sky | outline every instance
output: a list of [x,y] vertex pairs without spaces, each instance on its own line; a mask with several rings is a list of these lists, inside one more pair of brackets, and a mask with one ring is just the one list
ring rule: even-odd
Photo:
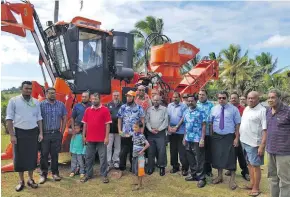
[[[282,68],[286,66],[290,65],[290,15],[285,13],[290,13],[290,1],[279,2],[275,1],[264,2],[258,1],[241,1],[237,2],[205,1],[200,2],[196,1],[162,1],[158,2],[152,1],[136,1],[120,0],[116,1],[106,0],[84,0],[82,12],[80,9],[80,0],[60,0],[59,17],[59,21],[69,21],[76,16],[81,16],[102,22],[101,28],[107,30],[123,31],[128,32],[133,29],[136,22],[143,19],[149,15],[163,19],[164,23],[164,34],[168,36],[173,42],[184,41],[192,44],[200,49],[200,55],[205,56],[212,52],[220,53],[220,50],[225,49],[231,44],[239,44],[244,52],[249,50],[249,56],[253,58],[263,52],[270,52],[274,58],[278,58],[278,68]],[[34,80],[43,85],[43,79],[40,66],[38,64],[38,53],[37,48],[29,31],[26,38],[18,37],[14,35],[3,32],[1,32],[1,89],[13,87],[19,87],[23,80]],[[30,0],[34,5],[42,24],[45,26],[46,21],[53,20],[54,0]],[[9,2],[20,2],[13,0]]]

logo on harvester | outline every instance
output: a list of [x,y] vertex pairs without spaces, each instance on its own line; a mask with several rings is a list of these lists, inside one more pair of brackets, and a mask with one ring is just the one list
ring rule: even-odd
[[27,8],[24,8],[24,16],[27,16],[28,14]]
[[193,52],[189,49],[184,47],[180,47],[178,51],[179,54],[186,55],[193,55]]

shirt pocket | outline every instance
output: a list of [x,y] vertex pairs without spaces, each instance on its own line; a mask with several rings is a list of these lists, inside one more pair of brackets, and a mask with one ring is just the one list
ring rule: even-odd
[[250,122],[257,124],[260,122],[260,119],[258,115],[251,115],[247,118],[251,121]]
[[290,126],[290,121],[286,119],[288,118],[285,116],[277,116],[277,122],[278,126],[284,127],[285,126]]

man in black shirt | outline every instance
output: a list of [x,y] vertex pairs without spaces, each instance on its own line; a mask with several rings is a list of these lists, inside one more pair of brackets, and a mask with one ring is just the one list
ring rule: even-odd
[[[118,121],[117,114],[122,104],[120,101],[119,96],[120,98],[120,94],[118,91],[114,91],[113,94],[113,99],[109,104],[108,102],[107,106],[110,111],[111,116],[112,120],[112,123],[110,127],[109,142],[109,143],[107,146],[107,153],[108,165],[117,169],[119,168],[119,157],[121,146],[121,137],[118,132]],[[113,143],[114,145],[113,155],[112,156]]]

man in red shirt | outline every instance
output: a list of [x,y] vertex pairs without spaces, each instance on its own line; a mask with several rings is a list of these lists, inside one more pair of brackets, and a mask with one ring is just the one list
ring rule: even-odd
[[93,174],[93,168],[95,157],[97,151],[99,155],[101,170],[100,168],[101,175],[103,178],[103,183],[108,183],[109,181],[107,177],[107,146],[109,141],[110,123],[112,123],[110,112],[108,108],[100,104],[100,95],[96,92],[92,97],[92,106],[86,109],[82,122],[84,123],[83,130],[83,136],[84,142],[87,145],[86,150],[86,173],[85,177],[80,182],[85,182],[92,178]]
[[[238,159],[239,165],[241,169],[241,173],[244,179],[248,181],[250,181],[249,173],[247,165],[243,151],[240,140],[239,143],[239,147],[238,145],[235,149],[236,158]],[[239,111],[241,116],[243,115],[243,110],[244,112],[245,107],[240,104],[239,95],[236,93],[232,93],[230,97],[230,100],[231,104],[237,107]],[[225,174],[225,175],[230,176],[231,172],[229,171],[228,170]]]

